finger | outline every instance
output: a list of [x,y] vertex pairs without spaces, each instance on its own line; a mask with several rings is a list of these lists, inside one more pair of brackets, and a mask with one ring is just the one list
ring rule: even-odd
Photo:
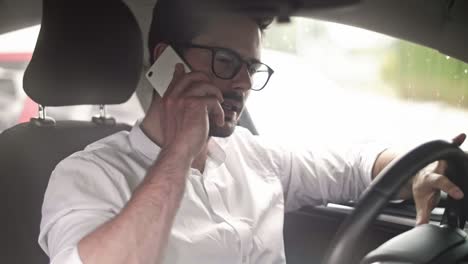
[[458,146],[461,146],[465,140],[466,138],[466,134],[462,133],[460,134],[451,141]]
[[432,173],[432,174],[428,176],[431,187],[435,189],[441,190],[447,193],[448,195],[457,200],[461,199],[465,196],[464,195],[460,188],[457,186],[446,177],[442,175],[434,173]]
[[201,97],[212,96],[216,97],[221,104],[224,100],[223,96],[220,90],[215,86],[210,83],[201,81],[199,82],[192,83],[192,85],[184,91],[183,96],[197,97]]
[[179,102],[179,107],[185,108],[191,112],[196,112],[201,113],[198,111],[203,109],[204,113],[211,120],[209,121],[214,121],[216,125],[223,126],[224,124],[224,111],[221,106],[221,104],[216,97],[212,96],[199,97],[198,95],[193,97],[185,97],[184,101]]
[[432,211],[438,203],[440,198],[440,192],[438,191],[415,199],[416,209],[416,225],[418,225],[425,224],[429,222]]
[[439,160],[441,161],[437,161],[437,165],[435,169],[434,168],[434,172],[438,173],[439,174],[444,174],[446,171],[448,167],[448,163],[444,160]]
[[206,105],[208,110],[208,114],[212,121],[213,121],[219,126],[224,126],[225,120],[224,110],[222,108],[220,101],[218,101],[216,97],[213,97],[209,98],[205,98],[203,99]]
[[[170,93],[167,95],[170,97],[179,97],[181,93],[182,93],[194,83],[197,82],[206,82],[210,84],[211,80],[208,75],[202,72],[190,72],[192,73],[187,73],[174,83],[171,88]],[[184,71],[183,68],[182,71]]]
[[416,213],[416,225],[428,224],[430,218],[431,212],[428,208],[424,208],[422,209],[418,209]]

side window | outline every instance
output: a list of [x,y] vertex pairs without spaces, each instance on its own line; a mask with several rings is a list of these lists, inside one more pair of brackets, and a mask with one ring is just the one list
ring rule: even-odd
[[[40,26],[40,25],[0,35],[0,132],[5,129],[21,122],[26,122],[32,117],[37,116],[37,104],[30,99],[24,92],[22,84],[23,75],[34,49]],[[136,96],[134,94],[126,103],[119,105],[111,105],[107,106],[107,113],[115,118],[120,122],[131,124],[144,115],[143,110]],[[47,114],[57,120],[69,119],[76,120],[91,120],[91,117],[98,114],[98,106],[93,106],[86,105],[82,106],[56,107],[47,107]]]
[[296,18],[289,24],[274,24],[266,31],[263,41],[263,61],[272,66],[275,72],[268,86],[262,91],[252,93],[248,103],[249,110],[260,134],[289,144],[300,145],[308,141],[318,140],[322,142],[345,141],[362,142],[382,140],[392,143],[410,143],[421,142],[433,139],[450,139],[461,132],[467,132],[465,125],[468,115],[468,65],[432,49],[362,29],[333,23],[303,18]]

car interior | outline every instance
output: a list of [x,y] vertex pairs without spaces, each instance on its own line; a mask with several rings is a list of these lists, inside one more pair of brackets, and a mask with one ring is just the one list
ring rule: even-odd
[[[38,117],[4,130],[0,135],[0,184],[5,201],[0,224],[6,228],[1,240],[0,255],[4,263],[48,263],[49,260],[37,243],[43,196],[52,170],[59,161],[95,141],[122,130],[130,130],[132,124],[123,123],[106,113],[106,105],[120,104],[128,100],[135,92],[143,108],[147,109],[151,96],[151,89],[142,77],[149,66],[146,41],[154,0],[101,1],[19,0],[0,0],[0,34],[33,25],[42,24],[33,55],[24,75],[23,86],[27,95],[40,105]],[[284,238],[287,263],[468,263],[468,245],[464,231],[468,201],[456,202],[447,198],[442,200],[440,205],[445,211],[431,215],[431,224],[414,228],[414,206],[411,201],[389,202],[393,194],[416,172],[431,162],[442,158],[450,161],[454,167],[450,177],[468,192],[468,182],[458,175],[468,173],[466,155],[458,148],[443,141],[433,141],[413,150],[396,162],[358,203],[309,207],[285,215]],[[231,1],[222,0],[237,7],[239,11],[265,16],[273,16],[281,23],[289,23],[291,17],[307,17],[359,27],[421,44],[468,63],[468,2],[463,0],[437,0],[433,1],[405,0],[270,0]],[[46,114],[48,106],[97,105],[100,110],[99,116],[89,117],[89,121],[55,120]],[[241,125],[258,134],[253,118],[247,112],[242,116]]]
[[[141,34],[134,18],[128,8],[119,2],[111,2],[105,7],[112,11],[112,17],[102,15],[105,8],[91,9],[82,3],[71,4],[52,1],[44,3],[41,31],[32,60],[25,75],[24,89],[37,102],[45,106],[53,106],[83,104],[103,105],[124,102],[132,94],[139,79],[139,73],[141,68],[142,46]],[[16,228],[8,228],[4,247],[6,251],[1,254],[13,263],[47,263],[48,259],[36,244],[37,228],[41,214],[41,201],[51,172],[57,163],[65,157],[83,148],[92,142],[121,130],[130,130],[130,125],[118,123],[114,119],[104,116],[92,118],[89,122],[77,121],[56,121],[46,116],[46,108],[42,115],[38,118],[14,127],[3,132],[1,137],[2,175],[18,175],[13,178],[2,177],[2,185],[10,187],[4,190],[8,201],[7,212],[11,213],[11,217],[3,218],[6,226]],[[81,55],[84,49],[93,54],[94,63],[90,63],[89,59]],[[107,32],[106,38],[99,37],[102,31]],[[108,30],[117,26],[118,30]],[[101,72],[106,74],[93,74]]]

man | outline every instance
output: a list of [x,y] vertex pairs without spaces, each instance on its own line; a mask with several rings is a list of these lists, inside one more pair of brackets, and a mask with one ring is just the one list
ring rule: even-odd
[[[357,199],[370,182],[395,156],[391,151],[375,148],[339,153],[313,150],[295,153],[265,143],[245,130],[236,126],[251,88],[264,88],[267,79],[257,78],[260,69],[270,69],[259,60],[262,31],[268,23],[263,20],[221,10],[207,14],[200,1],[196,1],[197,6],[188,7],[180,0],[159,0],[155,8],[149,46],[154,62],[169,44],[177,50],[194,72],[186,73],[181,65],[176,66],[171,84],[162,99],[155,95],[149,110],[142,122],[137,124],[130,133],[122,132],[96,142],[61,162],[53,172],[45,195],[39,242],[54,263],[285,263],[282,229],[284,211],[296,209],[303,205]],[[441,161],[436,169],[416,176],[413,187],[418,208],[418,223],[426,222],[440,188],[459,200],[464,194],[443,175],[444,165]],[[455,140],[461,144],[463,135]]]

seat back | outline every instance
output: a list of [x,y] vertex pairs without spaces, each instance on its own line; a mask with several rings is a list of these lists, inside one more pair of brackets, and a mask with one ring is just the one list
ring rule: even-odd
[[44,194],[52,171],[57,163],[73,153],[82,149],[92,142],[121,130],[128,130],[129,126],[124,124],[108,125],[101,125],[90,122],[70,121],[59,122],[53,127],[44,127],[38,126],[33,123],[24,123],[4,131],[0,136],[0,153],[1,183],[2,193],[6,195],[6,215],[0,219],[0,223],[6,228],[6,232],[1,237],[1,255],[3,263],[49,263],[48,258],[39,246],[37,240],[39,233],[39,226],[41,218],[41,208]]
[[[44,0],[41,28],[33,57],[24,75],[24,89],[31,98],[42,106],[57,106],[97,104],[101,105],[122,103],[129,99],[135,90],[139,80],[141,71],[143,48],[140,30],[134,17],[126,5],[119,0],[102,0],[98,1],[84,0],[78,1]],[[0,218],[0,225],[7,230],[1,235],[0,254],[2,263],[49,263],[49,259],[38,245],[38,240],[42,202],[51,172],[59,161],[97,140],[122,130],[130,130],[130,125],[116,123],[113,119],[102,116],[89,121],[54,121],[43,116],[28,123],[19,124],[0,133],[0,193],[4,194],[6,205]]]

